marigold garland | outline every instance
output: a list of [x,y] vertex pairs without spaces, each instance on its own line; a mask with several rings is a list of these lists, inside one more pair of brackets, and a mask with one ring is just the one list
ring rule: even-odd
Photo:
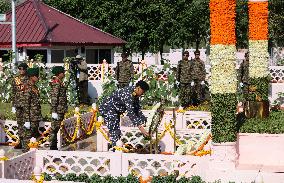
[[235,11],[236,3],[235,5],[235,0],[210,0],[210,20],[211,40],[211,45],[221,44],[226,45],[233,45],[236,43],[235,28],[235,18],[236,14]]
[[43,175],[42,173],[40,177],[38,181],[34,174],[33,173],[32,177],[32,180],[36,183],[43,183],[44,181],[44,173]]
[[252,40],[268,40],[268,2],[257,2],[253,1],[255,2],[248,2],[249,10],[249,39]]
[[0,161],[5,161],[9,160],[9,158],[5,156],[4,157],[0,157]]

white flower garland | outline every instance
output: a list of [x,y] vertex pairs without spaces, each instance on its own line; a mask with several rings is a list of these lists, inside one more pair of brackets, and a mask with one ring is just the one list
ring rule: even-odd
[[236,67],[236,55],[235,57],[236,50],[235,45],[211,45],[211,47],[210,60],[212,65],[211,69],[210,88],[211,93],[215,94],[236,93],[237,89]]
[[250,49],[249,56],[249,76],[252,78],[259,78],[266,77],[269,75],[268,64],[268,60],[269,56],[268,51],[268,41],[266,40],[249,40],[249,51]]
[[146,126],[149,127],[150,127],[151,124],[153,120],[153,118],[158,108],[160,107],[161,103],[159,102],[155,105],[154,106],[151,111],[151,112],[147,118]]

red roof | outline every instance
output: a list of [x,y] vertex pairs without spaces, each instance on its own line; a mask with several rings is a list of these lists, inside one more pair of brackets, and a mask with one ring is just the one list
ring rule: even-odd
[[[101,30],[90,25],[84,23],[77,19],[43,3],[43,2],[36,0],[28,0],[21,4],[16,7],[16,22],[17,45],[26,45],[24,46],[33,45],[122,45],[126,43],[125,41]],[[6,25],[0,24],[0,46],[11,46],[11,25]],[[11,11],[7,15],[7,21],[11,21]]]

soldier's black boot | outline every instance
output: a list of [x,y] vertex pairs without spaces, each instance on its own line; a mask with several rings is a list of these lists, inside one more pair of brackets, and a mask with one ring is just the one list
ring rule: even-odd
[[50,139],[51,137],[50,150],[58,150],[57,145],[57,135],[53,135],[55,134],[51,135]]

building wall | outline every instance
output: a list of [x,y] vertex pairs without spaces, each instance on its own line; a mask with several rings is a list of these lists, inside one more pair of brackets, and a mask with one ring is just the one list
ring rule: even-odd
[[[96,59],[96,62],[93,61],[93,58],[90,62],[90,64],[95,64],[102,63],[102,62],[105,58],[109,64],[114,62],[114,53],[113,46],[87,46],[83,47],[73,46],[55,46],[51,47],[32,47],[18,48],[18,56],[17,54],[18,61],[22,61],[26,59],[28,55],[30,60],[35,58],[33,57],[26,52],[31,52],[35,53],[38,50],[46,50],[46,63],[63,63],[63,58],[68,57],[74,57],[78,54],[86,58],[86,52],[91,49],[93,50],[97,50],[98,52]],[[106,55],[103,53],[107,53],[107,57],[103,56]],[[1,50],[10,50],[8,49],[0,49]],[[54,54],[56,49],[56,54]],[[53,59],[56,57],[58,59]],[[28,51],[28,50],[32,50],[33,51]]]

